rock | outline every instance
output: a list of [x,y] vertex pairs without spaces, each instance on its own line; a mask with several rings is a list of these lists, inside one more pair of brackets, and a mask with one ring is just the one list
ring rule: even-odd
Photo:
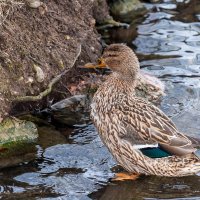
[[88,122],[89,120],[88,115],[84,115],[86,114],[83,112],[74,112],[67,109],[64,109],[54,112],[53,113],[54,122],[58,123],[56,124],[61,124],[63,126],[65,125],[69,127],[73,127],[75,125],[80,124],[84,124]]
[[71,109],[69,110],[76,112],[74,111],[78,111],[85,106],[86,102],[86,97],[87,99],[86,95],[75,95],[71,97],[60,101],[56,103],[51,106],[51,109],[55,111],[57,110],[66,109]]
[[5,118],[0,125],[0,168],[11,166],[18,164],[21,162],[28,161],[31,159],[33,159],[35,154],[36,150],[34,142],[37,140],[38,136],[38,132],[36,126],[31,122],[14,118]]
[[111,17],[109,13],[109,8],[107,4],[106,0],[95,0],[93,6],[93,15],[97,24],[104,24],[105,20],[106,19],[112,18]]
[[54,128],[45,126],[43,126],[38,128],[39,136],[38,143],[41,147],[45,149],[45,148],[56,145],[57,144],[62,144],[66,143],[67,139],[67,138]]
[[0,166],[1,170],[3,168],[15,166],[19,164],[20,163],[26,162],[30,162],[30,161],[35,159],[35,157],[37,150],[35,147],[36,146],[30,145],[32,146],[27,146],[28,150],[29,148],[29,153],[25,153],[23,152],[22,154],[19,150],[20,154],[18,153],[19,155],[10,156],[6,157],[7,156],[0,158]]
[[32,8],[38,8],[42,5],[44,4],[39,0],[26,0],[28,6]]
[[53,116],[54,120],[58,123],[64,124],[68,126],[72,126],[79,123],[85,123],[86,120],[88,120],[88,116],[87,118],[84,113],[89,111],[88,108],[89,103],[90,103],[86,95],[75,95],[71,97],[58,102],[51,106]]
[[38,66],[34,64],[33,67],[36,73],[36,78],[37,82],[41,83],[42,82],[44,81],[45,77],[43,70]]
[[[38,125],[36,126],[47,126],[53,128],[53,125],[52,125],[48,122],[49,121],[44,119],[38,115],[34,116],[36,115],[27,114],[23,114],[25,115],[20,115],[19,118],[20,120],[24,120],[33,122],[33,123]],[[42,116],[42,113],[41,114]]]
[[0,147],[5,147],[9,146],[13,143],[24,143],[34,142],[38,137],[38,135],[36,125],[29,121],[21,120],[14,118],[7,118],[3,120],[3,121],[0,125]]
[[146,10],[143,4],[138,0],[127,0],[121,1],[123,0],[118,0],[116,1],[110,1],[110,7],[111,13],[114,17],[116,19],[121,21],[130,23],[131,22],[138,16],[141,16],[145,14],[146,12]]

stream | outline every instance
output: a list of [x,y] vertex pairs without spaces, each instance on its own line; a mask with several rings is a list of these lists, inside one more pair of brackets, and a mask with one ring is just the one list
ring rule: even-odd
[[[61,124],[59,126],[40,124],[39,126],[40,138],[36,146],[37,150],[34,156],[34,160],[28,163],[23,163],[18,166],[4,169],[0,171],[0,199],[7,200],[17,199],[22,200],[28,199],[57,200],[144,200],[160,200],[164,199],[173,200],[200,200],[200,176],[193,176],[178,178],[170,178],[150,176],[142,176],[134,181],[128,181],[118,182],[112,180],[116,166],[115,162],[106,148],[102,143],[95,128],[88,118],[87,112],[84,116],[86,120],[75,125],[71,128]],[[145,16],[132,23],[129,28],[118,28],[106,30],[103,34],[107,42],[124,42],[134,49],[140,60],[142,70],[145,70],[161,79],[166,84],[166,96],[163,97],[160,105],[161,109],[172,119],[180,130],[196,137],[200,137],[200,37],[200,0],[165,0],[160,3],[151,4],[144,3],[148,11]]]

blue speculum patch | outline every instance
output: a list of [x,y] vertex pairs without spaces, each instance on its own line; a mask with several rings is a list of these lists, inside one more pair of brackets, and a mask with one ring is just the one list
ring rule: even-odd
[[144,155],[149,157],[152,158],[159,158],[171,156],[172,154],[169,153],[165,151],[159,147],[154,147],[152,148],[144,148],[139,150],[144,154]]

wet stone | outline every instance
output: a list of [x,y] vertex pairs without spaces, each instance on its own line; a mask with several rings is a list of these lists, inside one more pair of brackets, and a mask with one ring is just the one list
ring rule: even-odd
[[48,148],[46,147],[52,146],[57,144],[61,144],[66,143],[67,139],[67,138],[53,127],[42,126],[38,128],[39,136],[38,140],[38,144],[43,148]]
[[76,95],[74,96],[73,96],[69,98],[62,100],[52,105],[51,108],[53,110],[70,109],[72,112],[72,110],[75,111],[79,111],[80,109],[85,107],[86,105],[87,98],[86,95]]
[[34,159],[35,154],[36,150],[35,147],[35,143],[37,140],[38,136],[38,132],[36,127],[33,123],[29,121],[21,120],[14,118],[6,118],[1,122],[0,127],[0,168],[8,167],[9,166],[16,165],[22,162],[29,161],[33,159]]
[[0,127],[0,142],[1,146],[3,146],[16,141],[17,142],[31,142],[35,141],[38,137],[37,129],[35,125],[31,122],[23,120],[20,120],[16,118],[7,118],[1,122]]
[[70,126],[72,126],[78,123],[82,122],[86,122],[88,119],[88,117],[86,117],[85,112],[89,112],[89,100],[86,95],[76,95],[58,102],[52,105],[51,107],[54,120],[58,123],[64,124]]

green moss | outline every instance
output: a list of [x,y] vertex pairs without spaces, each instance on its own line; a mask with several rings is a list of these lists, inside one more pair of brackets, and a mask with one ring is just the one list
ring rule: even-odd
[[38,134],[36,126],[31,122],[14,118],[6,118],[0,125],[0,147],[13,148],[12,146],[18,145],[20,143],[29,143],[33,142],[38,138]]
[[23,141],[12,141],[14,142],[5,143],[0,145],[0,158],[8,158],[14,156],[25,154],[29,152],[37,151],[36,150],[35,143],[26,143],[28,142],[24,143]]
[[35,148],[35,142],[37,141],[38,135],[36,125],[29,121],[21,120],[14,118],[6,118],[0,125],[0,158],[8,158],[13,156],[22,155],[27,154],[25,153],[32,152]]

